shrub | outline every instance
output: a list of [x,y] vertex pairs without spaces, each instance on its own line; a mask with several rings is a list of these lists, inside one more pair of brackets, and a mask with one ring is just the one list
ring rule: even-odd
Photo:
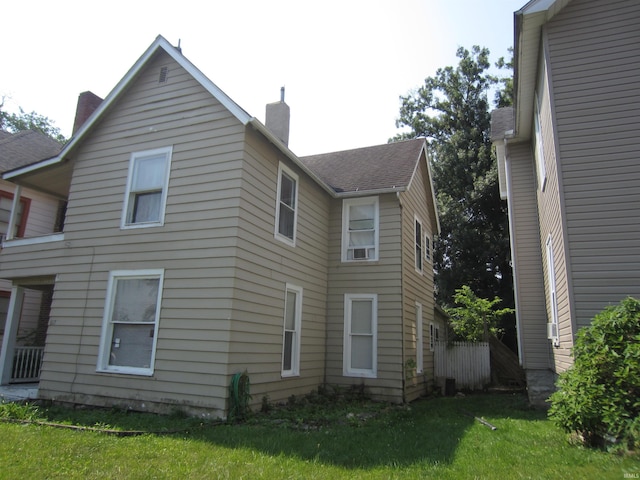
[[585,443],[593,446],[605,439],[614,440],[624,448],[634,449],[640,445],[640,302],[632,298],[627,298],[615,306],[608,307],[594,317],[591,325],[578,331],[574,345],[574,365],[560,376],[557,383],[558,389],[550,398],[551,406],[548,416],[565,431],[579,433]]

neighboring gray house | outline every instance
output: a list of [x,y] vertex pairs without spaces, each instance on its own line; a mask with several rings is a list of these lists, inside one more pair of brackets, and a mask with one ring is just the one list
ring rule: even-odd
[[[8,237],[19,238],[30,236],[34,237],[44,233],[50,233],[56,227],[49,223],[51,219],[61,218],[64,207],[58,199],[44,192],[40,192],[27,188],[22,189],[19,201],[14,208],[14,200],[15,184],[0,179],[0,236],[4,239]],[[16,355],[23,368],[11,372],[13,381],[30,381],[36,375],[44,347],[51,296],[51,289],[35,290],[26,291],[22,302],[22,319],[15,333]],[[62,145],[44,134],[30,130],[13,133],[0,130],[0,172],[24,166],[45,158],[55,156],[60,152]],[[0,346],[4,336],[6,319],[11,295],[11,282],[7,280],[0,280]],[[15,220],[10,219],[12,211],[15,211]],[[13,226],[10,233],[8,229],[10,222]]]
[[[227,415],[231,377],[246,370],[255,406],[267,395],[272,402],[307,393],[321,385],[362,386],[375,398],[396,402],[409,401],[426,392],[434,384],[430,333],[435,323],[431,245],[438,223],[424,139],[301,158],[288,149],[288,106],[282,101],[267,105],[266,126],[243,110],[162,37],[158,37],[104,100],[90,98],[96,109],[56,157],[4,173],[3,179],[68,201],[63,231],[45,236],[7,239],[0,255],[0,276],[13,282],[7,331],[18,324],[21,292],[51,287],[53,296],[38,395],[43,399],[95,405],[117,405],[138,410],[167,411],[177,408],[223,417]],[[8,383],[16,336],[5,336],[0,364],[1,383]]]
[[637,132],[640,127],[640,3],[634,0],[604,2],[596,0],[534,0],[515,13],[514,85],[516,107],[494,111],[492,117],[492,138],[497,150],[502,194],[509,208],[520,355],[521,362],[526,371],[530,397],[536,403],[543,402],[554,388],[555,376],[573,364],[572,347],[578,329],[589,324],[596,313],[628,296],[640,297],[640,144]]

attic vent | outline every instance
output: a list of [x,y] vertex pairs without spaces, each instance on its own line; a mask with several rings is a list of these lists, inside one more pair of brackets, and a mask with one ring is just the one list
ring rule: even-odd
[[159,83],[164,83],[167,81],[168,71],[168,67],[164,66],[165,67],[161,67],[159,77]]

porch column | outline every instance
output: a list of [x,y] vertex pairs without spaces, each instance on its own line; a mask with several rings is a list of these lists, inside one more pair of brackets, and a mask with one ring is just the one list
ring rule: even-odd
[[0,385],[4,385],[9,384],[12,374],[13,362],[16,340],[24,296],[24,288],[19,286],[13,285],[11,293],[1,351],[0,352]]
[[18,214],[20,203],[21,189],[21,185],[16,185],[13,194],[13,200],[12,207],[10,215],[6,234],[5,239],[10,240],[14,238],[14,232]]

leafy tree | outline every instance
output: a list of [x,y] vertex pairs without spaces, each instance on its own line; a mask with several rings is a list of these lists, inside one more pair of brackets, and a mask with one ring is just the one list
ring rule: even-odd
[[549,415],[553,421],[568,432],[578,432],[587,445],[599,444],[606,436],[617,440],[620,448],[633,450],[640,447],[640,302],[630,296],[617,305],[608,307],[594,317],[590,326],[584,327],[578,331],[574,344],[574,364],[559,376],[557,384],[558,390],[551,395]]
[[[513,290],[506,205],[499,197],[497,166],[490,141],[490,103],[487,97],[489,91],[502,82],[505,86],[500,98],[503,104],[507,105],[512,94],[505,90],[509,85],[490,73],[489,49],[474,46],[471,51],[460,47],[457,52],[459,65],[438,69],[435,76],[426,78],[424,85],[408,96],[401,98],[400,116],[396,123],[398,127],[409,127],[410,132],[396,136],[394,140],[422,136],[427,138],[430,146],[431,165],[440,218],[441,232],[435,243],[434,262],[438,303],[445,305],[450,304],[456,290],[466,284],[480,296],[486,298],[501,297],[508,306],[513,306]],[[502,59],[497,66],[507,68],[509,64]]]
[[460,306],[454,307],[446,308],[446,312],[450,315],[452,328],[457,337],[467,341],[480,341],[485,340],[489,334],[498,335],[501,331],[498,325],[501,318],[505,315],[513,313],[512,308],[496,308],[502,301],[498,296],[491,300],[480,298],[475,294],[469,286],[465,285],[455,291],[454,302]]
[[4,98],[0,106],[0,128],[11,133],[16,133],[21,131],[30,130],[37,131],[42,133],[61,143],[65,143],[67,139],[62,135],[59,128],[54,126],[54,122],[47,117],[39,114],[34,111],[27,113],[21,108],[19,108],[20,113],[18,114],[5,112],[2,108],[4,105]]

